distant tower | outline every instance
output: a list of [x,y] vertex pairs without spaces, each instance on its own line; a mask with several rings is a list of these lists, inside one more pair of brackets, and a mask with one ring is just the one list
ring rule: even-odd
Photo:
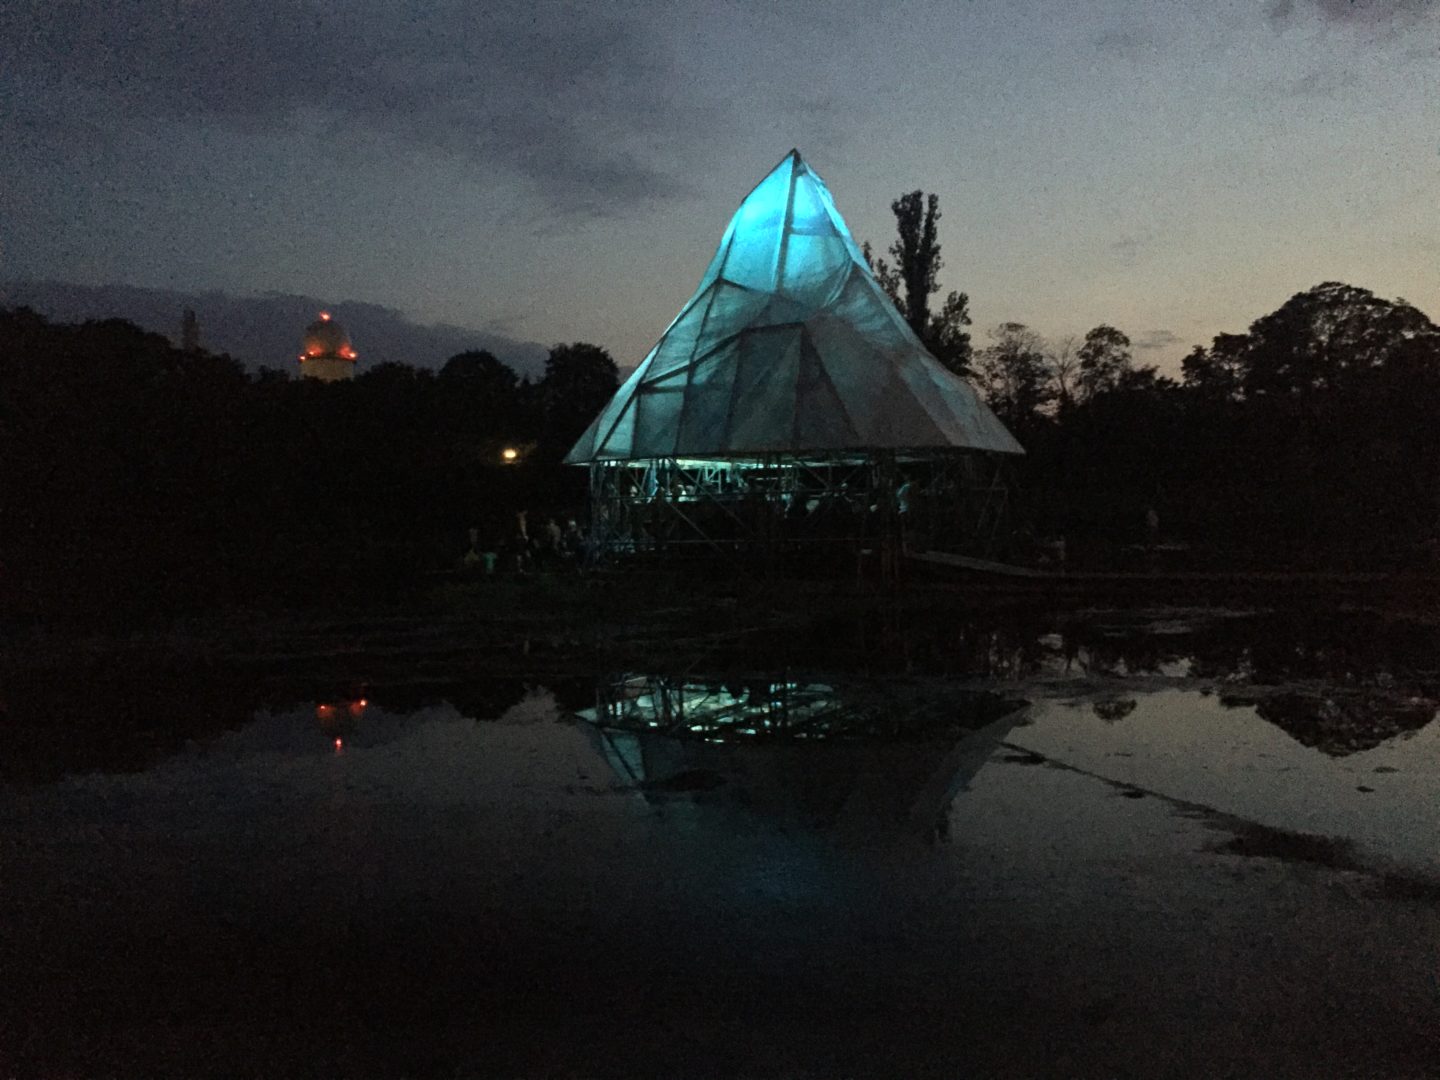
[[187,308],[183,311],[181,333],[181,349],[186,352],[196,352],[200,349],[198,320],[193,309]]
[[329,382],[353,379],[357,356],[343,327],[323,310],[316,321],[308,326],[302,340],[302,350],[299,356],[302,376]]

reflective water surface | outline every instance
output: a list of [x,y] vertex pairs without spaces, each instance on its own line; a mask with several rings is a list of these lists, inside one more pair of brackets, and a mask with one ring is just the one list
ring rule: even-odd
[[[714,668],[479,680],[436,686],[345,685],[300,701],[261,701],[238,685],[197,697],[155,690],[141,740],[76,721],[72,736],[96,745],[45,754],[43,709],[104,715],[103,694],[70,688],[9,690],[9,776],[0,793],[0,965],[23,976],[0,984],[0,1074],[234,1075],[236,1061],[257,1075],[1091,1075],[1424,1075],[1440,1064],[1433,1041],[1440,1014],[1440,741],[1426,656],[1373,639],[1336,648],[1236,620],[1172,618],[1037,632],[1012,664],[994,635],[964,678],[922,658],[940,645],[913,642],[908,665],[779,666],[775,650],[717,656]],[[115,708],[143,715],[143,696]]]

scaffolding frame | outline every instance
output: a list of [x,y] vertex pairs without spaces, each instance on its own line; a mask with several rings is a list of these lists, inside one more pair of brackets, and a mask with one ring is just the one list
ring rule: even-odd
[[795,554],[879,552],[883,561],[896,559],[905,551],[939,551],[983,557],[997,556],[1009,538],[1011,487],[1006,455],[972,450],[902,451],[878,450],[862,452],[749,455],[725,458],[662,457],[590,462],[591,551],[594,561],[704,551],[739,560]]

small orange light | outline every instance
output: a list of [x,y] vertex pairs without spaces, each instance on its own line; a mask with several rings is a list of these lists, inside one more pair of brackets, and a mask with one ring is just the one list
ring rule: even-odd
[[325,321],[330,321],[331,317],[330,313],[325,311],[320,311],[319,316],[320,320]]
[[513,448],[505,448],[502,452],[502,458],[507,462],[514,462],[518,457],[518,451]]
[[336,751],[339,752],[343,750],[343,740],[337,737],[334,741],[334,746]]

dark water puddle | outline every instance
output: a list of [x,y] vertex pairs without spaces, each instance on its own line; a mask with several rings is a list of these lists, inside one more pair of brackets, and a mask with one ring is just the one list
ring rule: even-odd
[[[259,717],[311,713],[314,723],[301,725],[287,719],[296,744],[326,745],[337,738],[359,746],[407,715],[438,707],[453,709],[458,715],[480,722],[495,719],[524,698],[537,681],[522,677],[370,683],[363,680],[323,680],[285,690],[260,687],[233,671],[103,666],[71,674],[48,671],[12,678],[0,690],[0,782],[45,783],[73,774],[142,772],[177,754],[206,745],[226,734],[253,727]],[[577,709],[594,702],[594,678],[546,678],[546,690],[566,709]]]
[[912,673],[1014,680],[1045,678],[1191,678],[1259,686],[1276,686],[1295,681],[1320,681],[1349,686],[1385,686],[1440,695],[1440,627],[1366,611],[1296,610],[1262,612],[1207,609],[1056,612],[1018,606],[1004,611],[876,612],[751,634],[720,654],[726,663],[740,663],[755,655],[784,656],[795,667],[856,673]]
[[[20,1075],[208,1075],[702,1075],[865,1075],[950,1075],[960,1061],[986,1075],[1176,1075],[1175,1060],[1195,1061],[1194,1075],[1365,1074],[1411,1075],[1433,1046],[1433,1025],[1414,1003],[1433,1002],[1434,837],[1440,834],[1440,727],[1405,728],[1339,754],[1299,741],[1258,709],[1190,686],[1016,684],[985,692],[956,680],[766,671],[753,659],[742,669],[612,673],[552,684],[515,677],[462,683],[342,686],[289,702],[237,698],[199,724],[168,723],[150,758],[42,757],[47,782],[0,785],[0,954],[21,977],[0,988],[0,1032],[20,1032]],[[1240,1022],[1291,1033],[1297,1049],[1234,1033]],[[1094,1054],[1094,1068],[1075,1069],[1074,1053]],[[642,1007],[646,1023],[619,1022]]]
[[1138,693],[1122,721],[1111,720],[1088,700],[1037,698],[1028,713],[1030,723],[1007,738],[1008,759],[1025,765],[1035,759],[1101,779],[1123,795],[1147,794],[1163,798],[1177,809],[1253,825],[1225,849],[1230,854],[1277,857],[1348,868],[1361,848],[1368,866],[1390,863],[1440,868],[1440,726],[1429,721],[1414,728],[1394,728],[1383,722],[1384,710],[1364,709],[1352,715],[1370,719],[1376,726],[1340,742],[1299,737],[1258,702],[1229,701],[1210,693],[1177,687]]
[[[898,716],[908,731],[951,720],[924,695],[907,695],[907,679],[981,680],[1012,685],[1018,698],[1054,682],[1104,686],[1086,705],[1098,719],[1120,727],[1130,722],[1138,699],[1133,691],[1161,681],[1218,689],[1221,703],[1276,726],[1300,743],[1332,756],[1362,754],[1427,728],[1440,700],[1440,630],[1364,612],[1245,612],[1190,610],[1056,612],[1017,608],[986,612],[906,613],[879,611],[733,636],[713,642],[702,664],[721,691],[741,700],[752,684],[785,684],[796,715],[823,729],[839,714],[820,698],[804,702],[804,685],[847,685],[844,726],[895,737]],[[524,677],[526,655],[506,659],[503,674],[481,678],[446,676],[446,666],[462,671],[475,657],[417,657],[409,674],[369,677],[364,657],[334,657],[308,680],[272,673],[264,679],[219,665],[133,665],[101,658],[7,676],[0,688],[0,781],[44,781],[75,772],[143,770],[188,746],[245,726],[257,712],[287,709],[302,701],[334,712],[324,723],[342,729],[357,701],[394,716],[442,704],[478,721],[497,716],[540,682],[570,711],[615,701],[614,687],[581,667],[576,675]]]
[[[137,791],[156,776],[174,792],[220,783],[242,815],[252,790],[285,783],[294,769],[317,785],[363,774],[418,806],[440,796],[468,799],[466,765],[488,755],[486,776],[546,777],[544,791],[568,796],[629,796],[673,814],[688,806],[700,829],[722,829],[722,822],[875,835],[877,826],[932,839],[947,835],[956,796],[987,776],[1024,795],[1047,787],[1039,774],[1063,769],[1099,781],[1105,798],[1134,806],[1199,807],[1262,830],[1237,837],[1226,854],[1300,858],[1307,836],[1331,837],[1384,864],[1429,867],[1440,859],[1440,737],[1432,672],[1435,632],[1366,615],[1252,614],[1209,611],[1051,614],[1013,610],[985,617],[893,619],[872,614],[819,631],[749,635],[718,645],[708,663],[686,671],[443,679],[418,672],[409,680],[250,684],[224,669],[89,667],[70,678],[43,672],[10,680],[0,691],[0,783],[63,786],[67,778],[135,775]],[[124,802],[133,789],[99,782],[71,786]],[[547,757],[567,761],[578,738],[584,759],[562,768]],[[436,745],[451,746],[449,758],[431,759]],[[536,791],[517,779],[518,800]],[[1043,818],[1059,807],[1027,808]]]
[[[89,773],[166,775],[168,784],[204,786],[220,767],[249,769],[264,781],[305,760],[363,758],[369,768],[399,767],[411,747],[442,738],[467,747],[456,762],[474,753],[547,753],[549,727],[581,734],[594,762],[556,780],[555,790],[573,794],[634,794],[655,805],[694,804],[716,821],[733,812],[813,829],[874,818],[928,833],[944,825],[952,801],[983,769],[1004,770],[1007,785],[1032,786],[1014,766],[1044,765],[1100,780],[1110,796],[1139,802],[1153,795],[1179,810],[1195,809],[1255,825],[1224,848],[1225,853],[1302,859],[1309,837],[1329,837],[1400,865],[1440,863],[1440,726],[1429,722],[1432,706],[1401,701],[1395,714],[1376,704],[1336,706],[1364,692],[1338,689],[1325,696],[1240,696],[1176,687],[1058,698],[1034,683],[1031,700],[936,678],[804,678],[791,672],[760,674],[618,674],[540,684],[521,678],[363,688],[300,704],[265,704],[240,713],[240,697],[193,729],[162,715],[144,728],[144,739],[87,742],[84,724],[58,743],[38,736],[55,729],[31,725],[29,743],[10,729],[5,769],[12,781],[49,783]],[[424,773],[393,780],[423,803],[430,781]],[[535,770],[528,757],[515,766],[524,775]],[[1324,724],[1316,736],[1315,708]]]

